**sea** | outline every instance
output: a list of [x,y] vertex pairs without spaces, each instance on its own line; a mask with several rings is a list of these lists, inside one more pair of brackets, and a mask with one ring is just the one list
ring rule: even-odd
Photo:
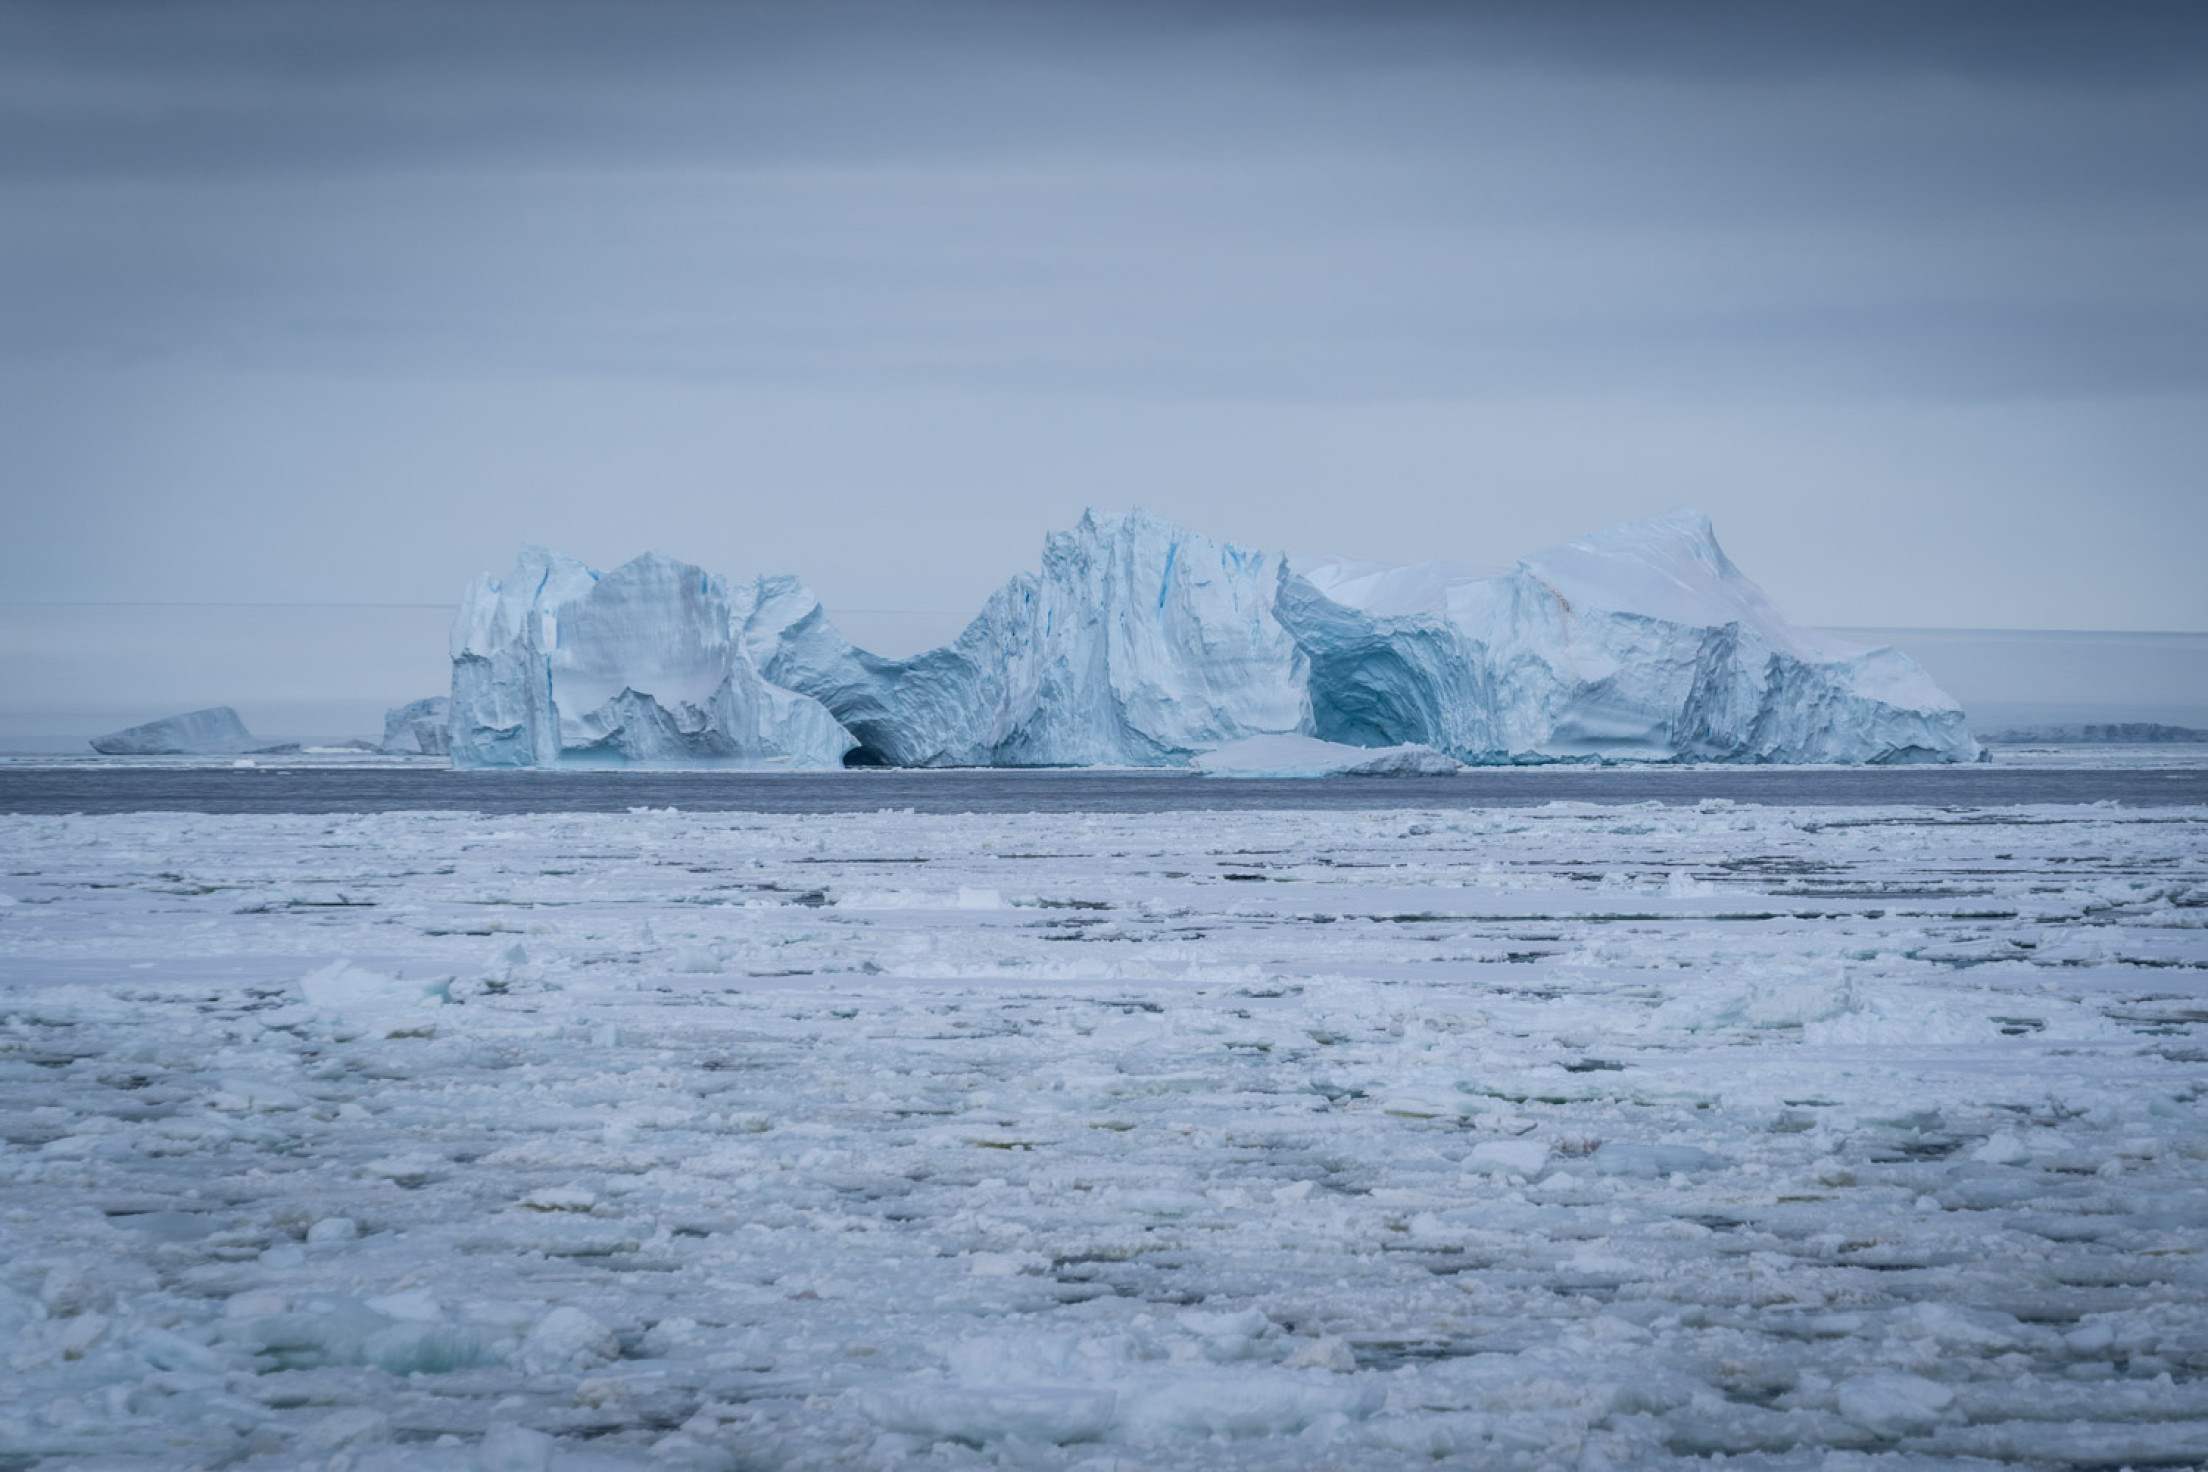
[[642,770],[458,771],[432,760],[259,760],[250,765],[203,761],[0,760],[0,813],[51,814],[174,811],[222,814],[463,811],[500,814],[664,810],[828,814],[898,810],[932,813],[1239,811],[1272,809],[1489,808],[1557,803],[1690,805],[1709,802],[1814,807],[1851,806],[2010,807],[2035,804],[2208,805],[2208,745],[2181,750],[2008,752],[1991,764],[1881,767],[1570,765],[1482,768],[1430,778],[1223,779],[1159,770],[860,770],[834,771]]

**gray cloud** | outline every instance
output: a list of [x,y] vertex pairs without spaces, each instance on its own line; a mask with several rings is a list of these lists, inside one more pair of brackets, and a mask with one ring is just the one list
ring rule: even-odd
[[2208,9],[2181,4],[984,5],[17,3],[0,14],[0,417],[18,509],[0,572],[14,597],[440,598],[529,538],[610,562],[651,543],[725,567],[794,566],[853,606],[964,609],[1085,501],[1147,504],[1241,539],[1389,557],[1496,557],[1684,499],[1712,509],[1737,557],[1802,617],[1828,622],[2204,627],[2208,600],[2191,562],[2208,529],[2197,469],[2208,446]]

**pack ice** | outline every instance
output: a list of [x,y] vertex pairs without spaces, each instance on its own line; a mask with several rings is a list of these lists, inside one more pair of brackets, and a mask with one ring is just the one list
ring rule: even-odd
[[1706,516],[1682,510],[1537,553],[1492,577],[1449,562],[1397,567],[1252,551],[1190,532],[1145,512],[1091,513],[1046,541],[1041,573],[1014,576],[953,643],[907,659],[888,659],[852,645],[800,581],[783,575],[736,586],[655,554],[601,578],[573,560],[532,549],[505,580],[478,580],[454,633],[453,754],[458,765],[521,765],[571,761],[857,763],[915,766],[1175,765],[1255,737],[1302,736],[1359,748],[1424,747],[1466,763],[1586,759],[1811,762],[1970,761],[1981,755],[1960,707],[1900,651],[1835,645],[1792,628],[1723,553]]

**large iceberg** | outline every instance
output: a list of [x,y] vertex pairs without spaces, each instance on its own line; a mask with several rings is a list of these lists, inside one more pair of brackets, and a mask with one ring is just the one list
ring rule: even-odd
[[827,767],[838,766],[853,740],[819,702],[764,680],[745,646],[745,629],[759,598],[759,584],[736,583],[659,554],[645,554],[604,575],[569,557],[530,547],[505,578],[480,577],[468,590],[452,633],[451,756],[462,767],[634,764]]
[[1277,610],[1309,657],[1316,735],[1366,746],[1417,741],[1471,762],[1580,758],[1835,763],[1969,761],[1981,755],[1960,706],[1899,650],[1844,645],[1792,628],[1721,550],[1707,516],[1685,510],[1619,527],[1523,558],[1506,573],[1487,577],[1450,562],[1392,567],[1330,559],[1297,561],[1282,582]]
[[802,582],[782,575],[736,584],[653,554],[602,577],[575,561],[533,548],[505,580],[479,579],[455,624],[451,735],[454,762],[466,766],[607,762],[929,766],[1170,765],[1256,737],[1301,736],[1365,749],[1416,745],[1468,763],[1603,759],[1798,762],[1969,761],[1981,755],[1959,707],[1901,652],[1839,645],[1792,628],[1720,549],[1707,518],[1685,511],[1630,524],[1524,558],[1500,575],[1455,562],[1399,567],[1247,551],[1140,513],[1085,514],[1073,530],[1048,537],[1040,573],[1013,577],[953,643],[906,659],[886,658],[850,644]]
[[105,755],[204,755],[235,754],[254,750],[263,745],[253,737],[233,708],[222,706],[197,710],[140,724],[91,739],[93,750]]

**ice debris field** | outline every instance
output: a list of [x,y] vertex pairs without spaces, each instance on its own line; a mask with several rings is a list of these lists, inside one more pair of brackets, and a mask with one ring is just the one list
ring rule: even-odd
[[0,1466],[441,1467],[1642,1468],[1723,1453],[1744,1467],[2189,1466],[2208,1458],[2208,930],[2208,812],[2198,807],[1796,808],[1568,804],[1510,810],[954,816],[906,813],[9,817],[0,833]]

